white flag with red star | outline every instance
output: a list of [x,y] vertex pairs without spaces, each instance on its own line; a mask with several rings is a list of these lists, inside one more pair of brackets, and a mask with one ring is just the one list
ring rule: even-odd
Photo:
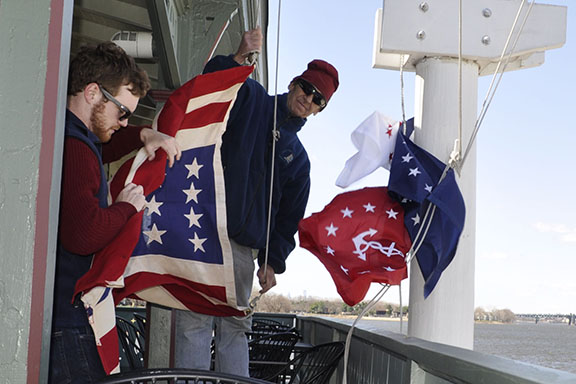
[[347,161],[336,182],[337,186],[345,188],[381,167],[385,168],[389,171],[396,141],[397,132],[402,125],[402,123],[394,119],[390,118],[379,112],[375,111],[358,126],[351,134],[351,139],[358,152],[349,159]]

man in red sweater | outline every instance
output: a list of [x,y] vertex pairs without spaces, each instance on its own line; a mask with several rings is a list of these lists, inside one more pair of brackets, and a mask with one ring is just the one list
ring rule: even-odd
[[116,160],[143,145],[151,160],[155,157],[157,149],[163,149],[157,154],[167,155],[169,167],[180,158],[180,150],[173,138],[148,128],[127,127],[128,118],[135,111],[140,97],[144,96],[150,87],[148,76],[121,48],[110,42],[106,42],[94,47],[83,47],[71,63],[69,74],[61,196],[50,359],[50,383],[92,383],[105,376],[97,350],[95,340],[83,306],[79,299],[72,297],[77,280],[89,270],[94,253],[100,250],[113,240],[132,215],[144,209],[146,202],[142,187],[132,184],[127,185],[113,202],[109,204],[107,178],[102,164]]

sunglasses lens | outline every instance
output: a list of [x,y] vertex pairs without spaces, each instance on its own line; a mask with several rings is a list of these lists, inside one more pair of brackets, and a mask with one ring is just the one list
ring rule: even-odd
[[129,118],[132,114],[132,112],[125,106],[116,99],[105,89],[102,86],[98,85],[102,93],[106,99],[106,100],[110,101],[116,105],[121,113],[122,113],[120,117],[119,116],[119,121],[123,121]]
[[120,118],[118,119],[121,121],[127,120],[131,115],[132,113],[129,111],[122,111],[124,112]]
[[310,84],[301,80],[299,84],[304,93],[308,96],[312,94],[313,96],[312,101],[317,105],[322,108],[326,105],[324,97]]

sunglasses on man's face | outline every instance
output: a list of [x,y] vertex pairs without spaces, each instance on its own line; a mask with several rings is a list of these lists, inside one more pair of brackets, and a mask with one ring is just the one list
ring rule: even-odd
[[105,98],[115,104],[119,109],[122,113],[123,114],[119,117],[119,121],[123,121],[129,118],[132,114],[132,113],[129,108],[124,105],[121,103],[108,92],[105,88],[98,84],[98,86]]
[[326,101],[324,97],[313,85],[306,81],[301,79],[299,79],[297,83],[305,94],[305,95],[310,96],[308,95],[313,95],[312,102],[319,106],[320,108],[324,108],[326,105]]

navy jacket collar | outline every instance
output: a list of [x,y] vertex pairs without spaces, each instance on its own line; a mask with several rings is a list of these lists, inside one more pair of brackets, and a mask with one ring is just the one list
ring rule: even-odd
[[91,131],[87,127],[75,114],[68,109],[66,109],[66,130],[73,130],[78,133],[82,134],[84,136],[90,141],[95,144],[101,144],[101,143],[97,136]]
[[278,128],[286,129],[286,130],[294,132],[298,132],[303,126],[307,120],[303,118],[292,116],[289,111],[287,104],[288,93],[283,93],[285,94],[278,95],[278,112],[277,118]]

